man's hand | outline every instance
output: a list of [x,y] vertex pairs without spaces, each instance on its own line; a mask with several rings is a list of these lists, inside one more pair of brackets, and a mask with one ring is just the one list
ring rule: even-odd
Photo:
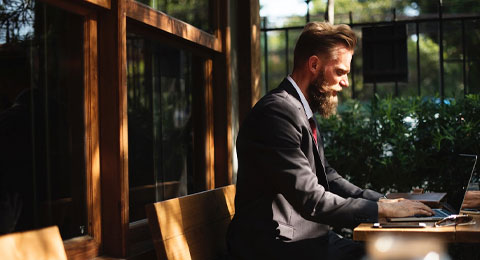
[[462,203],[462,208],[480,208],[480,191],[467,191],[463,204]]
[[387,217],[406,217],[416,215],[423,215],[430,216],[434,214],[431,208],[420,202],[404,199],[403,200],[391,201],[382,201],[378,202],[378,218]]
[[380,198],[378,202],[383,203],[394,203],[398,202],[402,200],[404,200],[404,198],[391,199],[381,198]]

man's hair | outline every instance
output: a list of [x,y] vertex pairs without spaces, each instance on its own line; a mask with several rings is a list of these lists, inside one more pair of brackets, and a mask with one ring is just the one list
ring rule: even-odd
[[342,45],[349,50],[353,51],[356,45],[357,39],[352,29],[347,25],[334,25],[322,22],[309,22],[304,28],[297,41],[294,51],[294,68],[296,68],[308,60],[308,58],[314,55],[321,55],[328,59],[334,58],[335,49]]

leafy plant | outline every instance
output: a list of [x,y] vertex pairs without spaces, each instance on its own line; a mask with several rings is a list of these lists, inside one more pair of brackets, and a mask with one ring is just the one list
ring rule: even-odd
[[325,142],[325,152],[330,164],[340,173],[358,186],[371,188],[380,192],[409,191],[413,188],[417,187],[432,191],[447,190],[455,185],[456,181],[460,180],[459,176],[465,172],[460,171],[464,166],[459,164],[458,153],[480,154],[480,148],[480,95],[469,95],[462,99],[450,99],[442,101],[437,97],[417,97],[376,99],[369,104],[363,104],[355,100],[349,100],[339,108],[338,114],[329,118],[319,118],[319,123]]

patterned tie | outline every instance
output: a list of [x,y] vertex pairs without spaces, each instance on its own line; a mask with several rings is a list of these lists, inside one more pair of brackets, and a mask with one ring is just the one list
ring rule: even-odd
[[309,120],[310,125],[314,139],[316,144],[318,145],[317,140],[317,128],[314,120],[312,116]]

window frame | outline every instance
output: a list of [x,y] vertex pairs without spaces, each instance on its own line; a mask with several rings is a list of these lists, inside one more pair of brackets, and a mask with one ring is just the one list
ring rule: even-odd
[[137,21],[145,25],[147,25],[157,29],[169,35],[178,37],[217,52],[222,52],[222,44],[221,39],[214,35],[206,32],[194,26],[170,16],[160,11],[138,2],[135,0],[126,0],[126,13],[127,17]]
[[[87,235],[73,238],[64,241],[65,250],[69,259],[89,259],[104,255],[115,257],[131,257],[140,253],[130,248],[135,241],[141,241],[145,238],[151,239],[146,221],[141,221],[130,226],[128,219],[128,141],[126,91],[126,34],[127,20],[142,30],[147,30],[151,36],[165,42],[179,43],[180,48],[188,50],[201,58],[202,76],[205,80],[203,94],[195,106],[204,108],[200,124],[206,128],[194,134],[201,138],[201,144],[195,148],[195,160],[202,162],[194,166],[204,176],[196,176],[196,181],[203,182],[206,190],[232,183],[231,101],[230,62],[229,0],[211,0],[213,12],[211,14],[213,34],[205,32],[189,24],[132,0],[36,0],[84,17],[84,41],[83,45],[84,77],[85,172],[86,176],[87,227]],[[154,255],[153,247],[145,255]]]
[[[217,162],[215,157],[214,112],[214,77],[216,76],[213,70],[214,60],[223,55],[217,47],[222,43],[212,35],[151,8],[135,1],[127,0],[127,3],[135,7],[129,9],[135,13],[130,13],[127,7],[127,31],[140,35],[154,41],[188,51],[194,55],[193,62],[193,66],[197,68],[193,76],[197,79],[203,82],[203,86],[192,89],[194,97],[192,107],[195,114],[193,124],[195,145],[194,146],[194,181],[205,190],[209,190],[226,184],[216,182],[217,175],[215,169]],[[137,221],[128,223],[128,227],[129,239],[126,246],[130,249],[129,256],[143,253],[140,251],[145,248],[140,245],[151,239],[147,219]],[[196,32],[185,33],[188,35],[195,35],[199,37],[197,41],[194,37],[190,38],[179,37],[183,32],[176,31],[179,35],[164,30],[164,24],[173,24],[182,25],[185,30],[192,30]],[[147,12],[149,17],[146,24],[144,18],[139,22],[140,12]],[[163,21],[156,25],[153,21]],[[153,243],[151,247],[153,251]]]
[[[126,34],[127,24],[136,26],[151,36],[165,42],[175,43],[179,47],[190,51],[199,56],[206,57],[204,65],[206,90],[203,98],[208,111],[204,120],[207,125],[205,133],[201,133],[206,151],[203,165],[193,167],[201,167],[205,173],[205,181],[206,189],[211,189],[231,183],[232,168],[231,153],[230,80],[229,72],[230,58],[230,49],[228,25],[228,1],[213,0],[214,11],[212,15],[214,34],[209,34],[199,29],[132,0],[112,1],[110,13],[99,18],[99,52],[100,104],[100,116],[101,126],[100,133],[102,185],[103,225],[103,253],[114,257],[126,257],[141,254],[133,247],[136,242],[151,239],[146,221],[129,222],[128,209],[129,201],[128,178],[128,141],[126,91]],[[176,30],[169,29],[168,24],[175,25]],[[153,248],[144,254],[152,254]]]
[[64,240],[64,245],[67,256],[70,259],[78,258],[82,259],[93,258],[99,254],[102,240],[102,228],[100,185],[100,162],[98,100],[98,77],[97,70],[98,66],[97,25],[97,13],[99,9],[110,9],[110,0],[81,0],[77,1],[47,0],[36,0],[77,15],[83,16],[83,41],[84,103],[84,116],[85,160],[87,227],[87,235]]

